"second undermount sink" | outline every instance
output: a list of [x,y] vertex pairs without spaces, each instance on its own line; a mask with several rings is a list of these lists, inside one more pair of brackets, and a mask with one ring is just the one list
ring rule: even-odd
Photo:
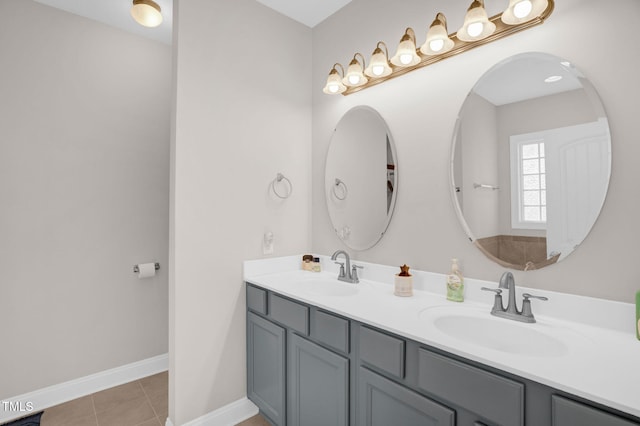
[[423,310],[419,315],[422,320],[429,321],[440,332],[452,338],[499,352],[536,357],[561,357],[569,354],[569,348],[565,342],[567,338],[576,336],[568,336],[567,330],[559,329],[537,323],[533,324],[526,324],[492,316],[488,313],[473,308],[459,307],[436,307]]

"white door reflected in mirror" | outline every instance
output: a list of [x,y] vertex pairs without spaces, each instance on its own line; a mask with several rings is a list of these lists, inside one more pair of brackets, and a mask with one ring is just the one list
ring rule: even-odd
[[596,221],[605,200],[611,171],[611,141],[607,117],[594,87],[569,61],[543,53],[524,53],[504,60],[485,73],[470,92],[461,109],[453,142],[451,175],[453,200],[461,222],[470,239],[488,257],[503,266],[522,270],[539,269],[563,259],[574,251],[584,240]]

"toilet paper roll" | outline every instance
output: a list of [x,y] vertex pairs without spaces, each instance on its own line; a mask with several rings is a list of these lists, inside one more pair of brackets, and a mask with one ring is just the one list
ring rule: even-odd
[[138,277],[139,279],[152,277],[156,275],[155,263],[146,263],[142,264],[139,264],[138,267],[139,271],[138,272]]

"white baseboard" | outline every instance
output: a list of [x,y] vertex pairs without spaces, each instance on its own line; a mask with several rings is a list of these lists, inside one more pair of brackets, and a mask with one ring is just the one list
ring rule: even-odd
[[[245,420],[258,414],[258,407],[245,397],[232,403],[231,403],[205,415],[181,425],[183,426],[233,426]],[[165,426],[174,426],[171,420],[167,418]]]
[[[0,423],[26,416],[33,412],[38,412],[47,408],[106,389],[168,370],[168,353],[150,358],[73,380],[2,400],[0,404]],[[24,408],[23,411],[9,409],[9,403]]]

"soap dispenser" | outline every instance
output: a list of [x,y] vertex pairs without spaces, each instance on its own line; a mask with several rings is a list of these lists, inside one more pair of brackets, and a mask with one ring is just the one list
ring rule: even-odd
[[464,302],[464,282],[462,273],[459,268],[458,264],[458,260],[454,258],[452,261],[451,269],[450,273],[446,276],[447,296],[447,300],[458,302]]

